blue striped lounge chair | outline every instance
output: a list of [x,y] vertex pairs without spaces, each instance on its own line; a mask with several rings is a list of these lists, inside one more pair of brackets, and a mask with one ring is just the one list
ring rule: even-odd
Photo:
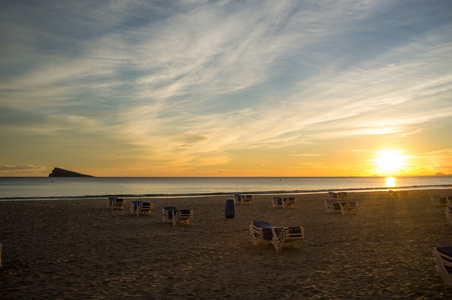
[[255,221],[251,223],[249,228],[250,232],[250,237],[252,242],[255,246],[267,244],[269,243],[272,244],[277,252],[280,252],[287,243],[291,243],[294,248],[301,248],[301,245],[304,238],[304,228],[300,226],[288,227],[276,227],[271,225],[267,222],[263,221]]
[[447,287],[452,288],[452,246],[447,246],[449,247],[436,247],[433,253],[435,258],[436,264],[436,268],[439,275]]

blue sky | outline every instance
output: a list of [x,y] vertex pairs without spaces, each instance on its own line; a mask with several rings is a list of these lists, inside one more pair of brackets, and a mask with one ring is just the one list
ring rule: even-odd
[[381,175],[375,161],[377,151],[388,149],[402,151],[406,164],[398,170],[399,174],[452,174],[452,2],[446,1],[1,1],[0,8],[0,176],[46,176],[54,166],[99,176],[320,176]]

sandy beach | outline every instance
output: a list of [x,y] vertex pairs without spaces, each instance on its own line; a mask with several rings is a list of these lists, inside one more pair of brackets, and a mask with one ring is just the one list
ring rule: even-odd
[[[349,200],[358,202],[360,209],[356,215],[326,214],[324,206],[327,194],[296,194],[297,209],[275,209],[271,204],[272,195],[254,195],[253,205],[235,205],[235,219],[224,218],[226,196],[174,198],[150,198],[154,205],[153,216],[138,216],[129,214],[130,199],[126,199],[126,210],[107,210],[107,199],[92,199],[37,201],[0,201],[0,216],[3,269],[0,270],[0,299],[224,299],[381,299],[394,298],[417,299],[452,299],[452,290],[446,288],[437,273],[432,253],[435,246],[452,246],[452,227],[445,219],[445,208],[433,206],[430,195],[452,196],[452,189],[439,190],[409,191],[408,198],[390,198],[386,191],[349,193]],[[304,226],[305,238],[301,249],[284,248],[279,254],[271,245],[264,247],[253,246],[249,237],[249,224],[253,221],[264,221],[281,226],[300,225]],[[161,222],[161,210],[163,206],[194,209],[194,224],[177,226]]]

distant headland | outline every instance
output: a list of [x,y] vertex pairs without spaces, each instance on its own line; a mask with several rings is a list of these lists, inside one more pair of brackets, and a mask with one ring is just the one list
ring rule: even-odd
[[50,172],[49,177],[94,177],[94,176],[82,174],[76,172],[70,171],[63,169],[55,167],[51,173]]

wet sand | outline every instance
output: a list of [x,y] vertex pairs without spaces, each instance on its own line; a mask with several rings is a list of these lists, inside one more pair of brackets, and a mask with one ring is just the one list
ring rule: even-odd
[[[452,226],[446,222],[444,207],[432,206],[430,195],[452,195],[452,189],[440,190],[410,191],[407,198],[392,198],[385,192],[349,193],[349,200],[358,202],[360,209],[356,215],[326,214],[324,206],[327,194],[296,194],[297,209],[272,209],[271,200],[273,195],[254,195],[253,205],[235,205],[235,219],[224,218],[226,196],[218,196],[179,198],[151,198],[154,205],[153,216],[138,216],[129,214],[130,199],[126,199],[126,210],[107,210],[107,199],[54,200],[50,201],[0,201],[0,241],[3,245],[2,259],[3,267],[0,271],[0,299],[224,299],[381,299],[394,298],[417,299],[452,299],[452,290],[445,287],[437,273],[432,253],[435,246],[452,246]],[[253,246],[248,235],[250,221],[265,221],[279,226],[303,225],[305,238],[301,249],[285,248],[278,254],[271,245],[264,247]],[[165,224],[161,220],[161,209],[164,205],[194,209],[194,224],[190,226]]]

